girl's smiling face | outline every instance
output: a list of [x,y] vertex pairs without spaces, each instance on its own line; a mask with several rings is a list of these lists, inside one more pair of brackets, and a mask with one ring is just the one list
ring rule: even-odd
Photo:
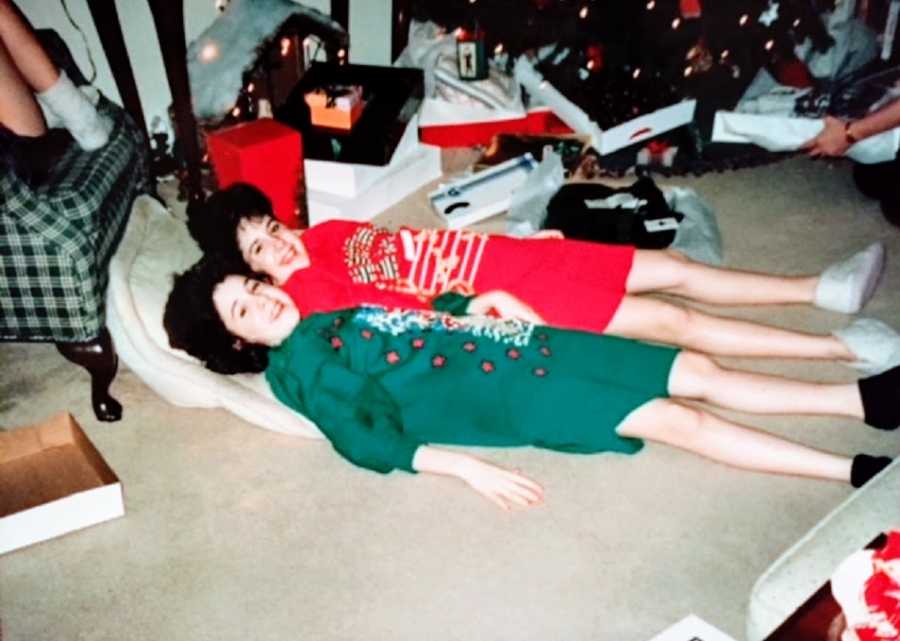
[[300,315],[289,296],[280,289],[257,280],[237,275],[228,275],[213,291],[213,303],[225,326],[231,333],[248,342],[270,346],[276,346],[288,337],[300,320]]
[[287,227],[268,215],[244,219],[237,225],[236,238],[241,255],[253,271],[270,276],[276,284],[283,284],[294,271],[308,267],[310,263],[308,255],[298,232]]

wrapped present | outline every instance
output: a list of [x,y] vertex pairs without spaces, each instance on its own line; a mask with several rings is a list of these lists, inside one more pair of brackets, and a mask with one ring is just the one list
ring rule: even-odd
[[[423,77],[421,69],[350,64],[337,65],[317,62],[312,65],[294,89],[285,104],[275,110],[277,120],[300,131],[303,137],[304,156],[309,159],[380,166],[389,164],[410,120],[416,115],[423,95]],[[362,88],[362,98],[366,106],[351,130],[319,127],[314,124],[306,97],[317,89],[336,86],[357,86]]]
[[310,109],[311,123],[315,126],[346,130],[352,129],[363,112],[364,107],[362,86],[356,85],[345,86],[333,85],[314,89],[304,95],[305,101]]
[[[712,142],[741,143],[752,143],[772,152],[791,151],[797,150],[820,133],[824,126],[824,120],[816,118],[797,117],[786,115],[745,113],[730,111],[716,111],[712,136]],[[852,145],[845,154],[848,158],[864,164],[886,162],[894,158],[900,145],[900,127],[871,136]]]
[[305,195],[303,167],[303,148],[300,134],[296,130],[270,119],[259,119],[231,127],[207,133],[207,149],[220,188],[224,188],[236,182],[248,183],[260,189],[272,201],[274,217],[291,227],[305,227],[308,222]]

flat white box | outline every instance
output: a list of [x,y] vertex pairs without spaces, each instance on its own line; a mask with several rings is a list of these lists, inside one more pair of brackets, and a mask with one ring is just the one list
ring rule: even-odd
[[529,176],[538,164],[532,155],[528,153],[440,186],[427,195],[433,208],[449,229],[460,229],[500,213],[509,209],[514,192],[527,182]]
[[124,515],[124,505],[120,481],[70,414],[62,413],[40,423],[0,433],[0,554],[53,538]]
[[327,193],[346,198],[355,198],[367,190],[380,179],[395,169],[397,164],[412,153],[419,145],[417,116],[412,116],[388,164],[381,166],[308,159],[304,160],[305,183],[308,190],[323,193]]
[[341,219],[363,221],[369,220],[425,185],[439,178],[442,174],[441,151],[439,147],[417,143],[417,149],[403,158],[391,163],[389,172],[382,175],[365,191],[355,197],[343,197],[330,193],[309,190],[307,193],[310,225],[333,219]]
[[[717,142],[755,144],[769,151],[776,152],[796,150],[820,133],[824,126],[824,121],[819,119],[795,117],[773,114],[756,114],[719,110],[715,115],[712,137],[712,141]],[[845,155],[858,162],[866,164],[886,162],[894,159],[900,143],[900,128],[894,128],[869,137],[851,146]]]
[[622,148],[632,145],[688,123],[693,120],[697,100],[686,100],[635,118],[605,130],[601,129],[581,108],[570,100],[541,75],[527,57],[523,55],[518,58],[515,64],[515,77],[531,96],[542,104],[549,106],[556,116],[576,133],[591,136],[591,146],[602,155],[610,154]]
[[599,143],[597,150],[601,155],[605,155],[689,123],[693,120],[697,100],[686,100],[638,117],[606,130],[600,130]]

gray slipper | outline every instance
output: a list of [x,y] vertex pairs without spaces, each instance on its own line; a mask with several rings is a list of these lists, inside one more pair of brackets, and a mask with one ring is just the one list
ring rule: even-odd
[[814,302],[817,307],[832,311],[850,314],[858,312],[871,297],[875,290],[884,266],[885,252],[883,244],[875,241],[863,250],[844,260],[828,267],[821,275],[816,289]]
[[868,376],[879,374],[900,364],[900,333],[881,321],[873,319],[858,319],[846,327],[831,333],[842,341],[857,358],[850,366],[861,371]]

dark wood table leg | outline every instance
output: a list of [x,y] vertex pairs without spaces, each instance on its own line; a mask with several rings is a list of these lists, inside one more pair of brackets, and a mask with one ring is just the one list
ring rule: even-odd
[[183,4],[183,0],[148,0],[156,29],[174,106],[177,132],[187,167],[187,188],[190,202],[202,201],[204,197],[201,179],[201,156],[197,136],[197,125],[193,114],[190,89],[187,70]]
[[85,368],[91,374],[91,389],[92,405],[97,419],[103,421],[117,421],[121,419],[122,413],[122,405],[109,395],[109,388],[118,368],[118,358],[115,352],[108,330],[104,327],[97,339],[84,343],[56,343],[57,349],[66,359]]

